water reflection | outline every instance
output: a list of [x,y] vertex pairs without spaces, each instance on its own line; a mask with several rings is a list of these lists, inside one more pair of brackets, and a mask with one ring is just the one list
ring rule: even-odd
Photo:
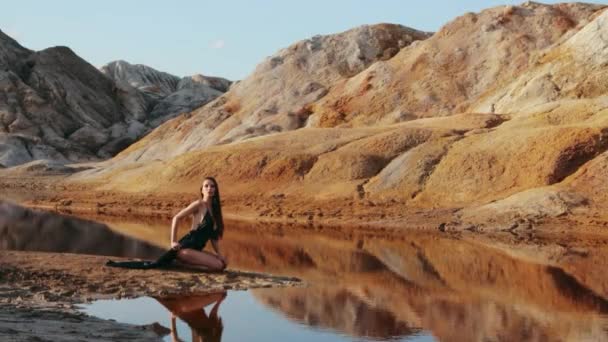
[[283,313],[287,317],[301,323],[314,327],[335,330],[351,336],[378,339],[386,339],[409,336],[421,333],[420,325],[412,325],[418,323],[400,319],[393,313],[387,310],[370,300],[341,287],[331,288],[323,288],[314,287],[305,289],[287,289],[276,292],[264,291],[254,291],[254,295],[264,304]]
[[[228,222],[222,248],[234,268],[295,276],[305,279],[312,285],[308,288],[252,292],[256,300],[285,317],[308,326],[331,330],[357,338],[387,339],[408,336],[417,336],[420,330],[429,331],[441,341],[511,341],[608,340],[605,316],[608,312],[608,276],[599,272],[591,277],[582,276],[576,269],[536,263],[478,243],[428,234],[412,233],[400,236],[369,232],[350,232],[316,231],[306,227],[287,227],[279,225]],[[70,241],[83,253],[99,252],[107,255],[121,240],[105,230],[90,243],[85,243],[90,237],[82,225],[61,223],[51,230],[58,242]],[[169,222],[106,222],[111,228],[161,246],[169,245]],[[14,229],[5,234],[7,224],[0,222],[1,239],[3,247],[18,237],[23,250],[34,246],[28,242],[45,234],[45,230]],[[158,299],[178,317],[187,313],[186,305],[207,299],[174,299]],[[195,331],[201,322],[217,324],[221,319],[210,311],[197,310],[190,326]],[[597,259],[586,257],[575,261],[581,270],[597,269]]]
[[[364,341],[396,340],[414,342],[426,342],[435,341],[432,336],[423,333],[389,337],[353,336],[322,322],[314,326],[309,325],[304,321],[294,318],[285,319],[284,313],[256,300],[252,292],[257,296],[266,293],[280,293],[285,289],[261,289],[253,291],[231,291],[227,294],[222,293],[177,297],[169,299],[153,299],[148,297],[122,300],[101,300],[83,306],[82,310],[88,314],[107,319],[113,319],[123,322],[141,325],[153,324],[160,327],[169,326],[171,335],[166,337],[165,341],[187,340],[202,341],[287,341],[294,342],[305,341],[336,342],[357,340]],[[372,317],[382,327],[381,318]],[[339,315],[340,308],[336,307],[335,312]],[[405,330],[408,334],[411,330]]]
[[305,289],[287,289],[277,292],[253,293],[260,302],[281,312],[287,317],[310,325],[333,329],[352,336],[384,339],[418,333],[421,329],[431,332],[439,341],[560,341],[564,340],[583,341],[606,341],[605,321],[600,316],[542,310],[536,307],[497,302],[486,298],[472,296],[467,298],[461,294],[420,289],[405,284],[371,288],[364,283],[348,287],[312,287]]
[[[171,336],[173,341],[181,341],[179,337],[176,322],[176,316],[187,324],[191,328],[192,341],[202,342],[221,341],[222,334],[224,328],[222,320],[219,316],[218,312],[220,305],[227,296],[227,292],[222,292],[192,296],[178,297],[154,298],[171,312]],[[207,306],[213,304],[208,313],[205,311]]]
[[101,255],[131,257],[154,259],[164,251],[150,243],[118,234],[103,224],[91,221],[59,215],[53,213],[28,209],[0,200],[0,249],[6,250],[60,252]]
[[[230,222],[222,247],[234,268],[297,276],[312,283],[309,289],[291,289],[253,294],[260,302],[289,318],[307,325],[333,330],[356,337],[390,338],[415,334],[421,329],[432,332],[440,341],[513,341],[608,340],[605,316],[608,311],[608,277],[597,277],[588,281],[561,268],[519,259],[497,249],[473,242],[441,237],[431,234],[414,234],[398,237],[364,234],[340,235],[268,224],[258,225]],[[166,223],[160,223],[157,229],[166,230]]]

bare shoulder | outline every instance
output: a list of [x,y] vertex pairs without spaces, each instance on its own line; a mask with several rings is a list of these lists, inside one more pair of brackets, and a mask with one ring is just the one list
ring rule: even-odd
[[202,210],[204,203],[202,199],[198,199],[194,201],[189,204],[188,209],[190,209],[191,212],[195,213],[198,211]]
[[188,206],[193,206],[193,207],[197,206],[201,206],[203,202],[203,200],[202,199],[198,199],[194,201]]
[[177,215],[177,216],[182,217],[188,215],[193,214],[200,210],[201,204],[201,200],[196,200],[192,202],[187,206],[188,207],[182,209]]

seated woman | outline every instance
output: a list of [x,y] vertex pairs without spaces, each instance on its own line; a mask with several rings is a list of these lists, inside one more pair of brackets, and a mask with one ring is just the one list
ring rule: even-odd
[[[200,190],[201,199],[193,202],[173,217],[171,228],[171,248],[155,261],[133,261],[121,262],[107,261],[106,266],[145,269],[167,266],[176,261],[187,266],[207,270],[217,271],[224,270],[227,265],[225,257],[220,253],[219,240],[223,235],[224,226],[223,221],[219,189],[217,182],[213,177],[205,177]],[[192,216],[192,229],[176,243],[178,224],[181,218]],[[216,254],[209,253],[202,250],[209,239]]]

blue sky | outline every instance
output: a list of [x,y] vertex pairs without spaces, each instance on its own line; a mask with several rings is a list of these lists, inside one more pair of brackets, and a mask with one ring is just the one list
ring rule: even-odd
[[[30,49],[38,50],[57,45],[64,45],[71,48],[80,56],[97,67],[114,60],[122,59],[132,63],[140,63],[180,76],[198,73],[225,77],[233,80],[245,78],[261,60],[284,47],[317,34],[337,33],[361,25],[383,22],[396,23],[426,31],[435,31],[452,19],[466,12],[477,12],[483,9],[504,4],[519,4],[523,1],[497,0],[432,0],[418,1],[396,0],[313,0],[300,1],[278,0],[226,0],[172,1],[58,0],[54,1],[12,0],[4,3],[0,12],[0,29]],[[547,3],[555,3],[559,1],[543,1]],[[591,1],[601,3],[606,1]]]

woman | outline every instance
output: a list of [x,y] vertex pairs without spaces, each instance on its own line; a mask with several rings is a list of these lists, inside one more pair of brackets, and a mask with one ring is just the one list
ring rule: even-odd
[[[171,249],[154,262],[145,261],[141,262],[120,262],[108,261],[106,265],[115,267],[134,268],[146,269],[167,266],[176,260],[187,266],[197,268],[216,271],[224,270],[227,265],[226,259],[221,253],[219,247],[219,240],[223,235],[223,221],[219,188],[216,180],[212,177],[205,177],[200,190],[201,199],[193,202],[173,217],[171,228]],[[192,215],[192,229],[176,243],[178,223],[181,219]],[[215,255],[202,250],[209,239],[216,253]]]
[[[223,235],[223,222],[220,199],[219,189],[216,180],[212,177],[206,177],[201,187],[201,199],[193,202],[187,207],[173,217],[171,229],[171,250],[177,250],[177,259],[188,266],[200,267],[201,266],[214,270],[223,270],[226,266],[226,260],[219,250],[219,240]],[[188,216],[192,216],[192,230],[178,242],[176,242],[177,229],[179,220]],[[217,254],[215,255],[202,250],[210,239],[213,248]]]

